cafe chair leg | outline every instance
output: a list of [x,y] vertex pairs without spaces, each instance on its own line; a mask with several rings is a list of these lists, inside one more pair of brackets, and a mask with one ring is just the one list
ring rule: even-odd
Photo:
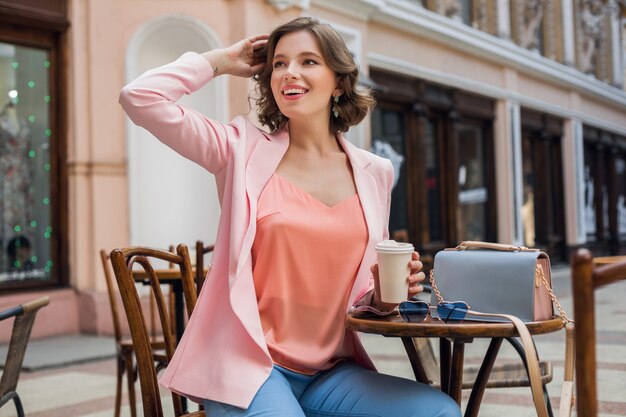
[[133,364],[133,352],[127,352],[125,359],[128,389],[129,406],[131,415],[131,417],[137,417],[136,412],[135,384],[137,378],[136,371]]
[[122,385],[123,376],[125,372],[125,364],[124,359],[121,352],[118,352],[117,363],[117,377],[115,403],[114,417],[120,417],[121,407]]

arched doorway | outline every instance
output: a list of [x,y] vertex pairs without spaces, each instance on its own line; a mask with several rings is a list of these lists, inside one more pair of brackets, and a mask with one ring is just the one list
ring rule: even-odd
[[[197,239],[214,242],[220,210],[213,176],[200,167],[178,155],[156,139],[147,131],[128,121],[127,128],[128,171],[129,179],[129,231],[131,244],[166,248],[169,244],[186,243],[191,246]],[[127,52],[126,80],[133,80],[145,71],[172,61],[187,51],[201,52],[219,47],[219,42],[211,29],[202,22],[190,17],[177,15],[168,15],[153,20],[142,26],[132,38]],[[183,97],[180,102],[218,120],[226,120],[226,85],[223,79],[218,79],[191,95]]]

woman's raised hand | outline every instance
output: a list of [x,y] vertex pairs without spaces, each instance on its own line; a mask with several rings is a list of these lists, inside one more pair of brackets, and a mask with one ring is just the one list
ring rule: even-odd
[[214,50],[202,54],[210,63],[214,71],[214,75],[228,74],[247,78],[259,73],[263,70],[266,62],[266,46],[268,35],[266,34],[252,36],[244,39],[226,48]]

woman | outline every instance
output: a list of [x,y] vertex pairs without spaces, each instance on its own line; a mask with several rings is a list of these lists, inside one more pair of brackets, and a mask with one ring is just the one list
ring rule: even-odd
[[[362,120],[373,102],[369,95],[356,90],[357,69],[342,39],[331,27],[310,18],[300,18],[281,26],[268,35],[252,36],[229,47],[200,54],[186,53],[174,63],[149,71],[123,89],[119,100],[130,118],[173,149],[215,174],[222,211],[212,267],[188,326],[172,360],[160,382],[168,388],[204,404],[209,416],[459,416],[459,408],[449,397],[422,384],[377,373],[354,332],[345,330],[344,317],[350,306],[365,304],[387,309],[394,306],[381,304],[374,288],[377,275],[375,244],[386,238],[393,173],[389,162],[355,147],[338,134]],[[260,95],[258,103],[260,121],[270,129],[269,135],[240,116],[225,125],[174,103],[183,95],[195,91],[215,77],[225,74],[257,78]],[[421,291],[422,265],[416,252],[412,260],[408,297]]]

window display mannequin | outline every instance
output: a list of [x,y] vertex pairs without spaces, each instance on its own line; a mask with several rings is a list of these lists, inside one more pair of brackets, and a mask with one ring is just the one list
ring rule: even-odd
[[31,220],[32,194],[32,177],[28,160],[30,133],[25,121],[18,116],[18,110],[13,102],[9,102],[0,113],[0,242],[2,246],[0,253],[0,271],[7,271],[13,267],[8,264],[7,251],[9,242],[18,235],[20,235],[32,242],[32,237],[27,226]]

